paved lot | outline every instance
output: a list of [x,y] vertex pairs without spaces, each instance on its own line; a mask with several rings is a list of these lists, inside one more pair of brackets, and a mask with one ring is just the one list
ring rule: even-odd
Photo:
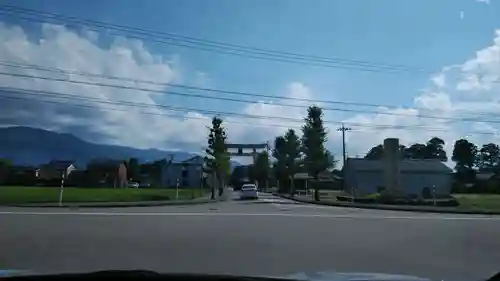
[[349,209],[297,204],[268,195],[258,201],[235,201],[212,204],[189,206],[95,209],[48,209],[0,208],[0,268],[29,269],[40,272],[68,272],[104,269],[148,269],[166,272],[200,272],[254,275],[281,275],[304,271],[349,271],[399,273],[439,279],[480,280],[500,270],[500,217],[430,214],[388,211]]

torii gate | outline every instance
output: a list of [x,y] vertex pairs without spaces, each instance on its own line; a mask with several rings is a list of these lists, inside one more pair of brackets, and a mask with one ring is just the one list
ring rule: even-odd
[[[253,164],[255,164],[256,158],[258,153],[261,152],[264,148],[268,153],[269,151],[269,147],[268,143],[260,143],[256,144],[226,144],[228,151],[231,156],[251,156],[253,160]],[[250,152],[246,152],[243,150],[251,150]],[[236,151],[230,151],[233,150],[236,149]]]
[[[252,164],[255,164],[258,153],[262,152],[263,150],[267,151],[269,156],[269,144],[267,143],[241,144],[229,143],[231,144],[226,144],[227,149],[230,156],[247,156],[252,157]],[[267,189],[268,182],[266,179],[266,191]]]

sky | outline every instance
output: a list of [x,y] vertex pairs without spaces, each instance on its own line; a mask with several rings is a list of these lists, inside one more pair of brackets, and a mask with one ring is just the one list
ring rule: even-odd
[[[490,142],[500,143],[500,0],[391,0],[237,1],[228,0],[138,1],[124,0],[52,1],[2,0],[0,4],[0,113],[0,126],[24,125],[73,134],[87,141],[136,147],[201,152],[206,145],[207,129],[214,114],[223,116],[230,143],[270,143],[290,127],[299,132],[308,105],[320,105],[324,110],[324,118],[328,131],[328,148],[341,160],[341,136],[337,129],[342,123],[353,129],[346,134],[348,156],[361,156],[388,137],[398,137],[402,144],[423,143],[435,136],[442,138],[450,156],[455,139],[466,138],[480,145]],[[64,72],[35,70],[33,66],[40,67]],[[219,89],[234,93],[210,91],[205,89]],[[36,79],[31,76],[42,76],[50,79]],[[13,11],[11,6],[26,9]],[[181,86],[195,86],[196,90]]]

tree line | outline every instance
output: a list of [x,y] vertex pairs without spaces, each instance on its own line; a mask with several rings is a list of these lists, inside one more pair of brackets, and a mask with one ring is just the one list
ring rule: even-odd
[[[445,143],[443,140],[437,137],[434,137],[425,143],[415,143],[408,147],[401,145],[399,147],[399,154],[402,159],[434,159],[446,162],[448,159],[446,152],[444,149]],[[371,160],[381,160],[384,155],[384,148],[382,144],[380,144],[370,149],[364,158]]]
[[[321,172],[334,167],[334,158],[332,153],[326,149],[327,135],[327,131],[324,125],[322,108],[315,106],[310,106],[307,110],[307,114],[304,120],[304,124],[301,129],[303,136],[298,136],[294,129],[288,129],[284,135],[276,137],[274,141],[274,147],[270,156],[266,150],[258,154],[253,165],[250,166],[249,170],[250,178],[254,179],[260,186],[265,185],[272,172],[282,190],[286,188],[293,194],[294,189],[293,184],[293,175],[300,170],[306,172],[316,179]],[[229,155],[226,144],[227,136],[226,129],[222,126],[223,121],[218,117],[213,117],[208,137],[208,146],[205,152],[205,161],[206,171],[214,175],[214,179],[218,180],[220,192],[223,192],[223,187],[228,178],[230,171]],[[319,201],[319,191],[315,187],[315,199]],[[212,197],[215,197],[215,186],[212,190]],[[272,162],[269,160],[271,155],[274,159]]]
[[[455,162],[455,169],[458,179],[462,181],[469,181],[477,172],[484,173],[497,173],[500,169],[500,146],[494,143],[487,143],[479,146],[465,139],[460,139],[455,141],[453,150],[451,160]],[[400,157],[403,159],[434,159],[444,162],[448,162],[448,157],[444,149],[445,143],[443,140],[437,137],[433,137],[427,143],[417,143],[407,147],[400,145]],[[380,144],[370,149],[364,158],[372,160],[379,160],[383,158],[384,152],[383,145]]]

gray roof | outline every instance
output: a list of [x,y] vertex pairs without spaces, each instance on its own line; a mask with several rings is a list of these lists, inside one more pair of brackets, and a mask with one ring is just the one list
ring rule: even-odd
[[172,165],[200,165],[204,163],[204,157],[203,157],[199,155],[196,155],[189,158],[176,159],[172,159]]
[[[400,171],[405,172],[429,172],[436,173],[434,172],[451,173],[452,169],[445,165],[444,163],[437,160],[427,159],[405,159],[400,162]],[[357,171],[383,171],[384,167],[384,164],[382,160],[370,160],[359,158],[347,158],[346,169],[353,169]]]
[[46,165],[53,169],[58,170],[64,170],[66,169],[74,163],[74,161],[60,160],[52,160]]

